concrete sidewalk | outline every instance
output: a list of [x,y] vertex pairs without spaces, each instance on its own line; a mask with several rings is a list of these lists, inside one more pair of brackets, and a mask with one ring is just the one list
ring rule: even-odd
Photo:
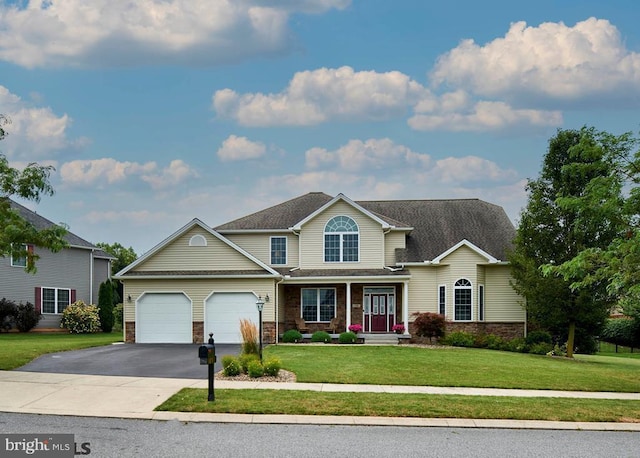
[[[640,423],[600,423],[506,420],[442,419],[390,417],[362,417],[340,416],[210,414],[204,413],[156,412],[153,409],[184,387],[207,388],[207,380],[104,376],[6,371],[0,371],[0,411],[7,412],[163,420],[177,419],[181,421],[198,422],[281,423],[307,424],[418,426],[555,429],[628,431],[640,432]],[[438,394],[484,396],[557,397],[572,398],[640,400],[640,393],[607,393],[467,388],[364,385],[344,385],[299,383],[235,382],[216,380],[215,389],[266,389],[309,390],[329,392],[360,392]]]

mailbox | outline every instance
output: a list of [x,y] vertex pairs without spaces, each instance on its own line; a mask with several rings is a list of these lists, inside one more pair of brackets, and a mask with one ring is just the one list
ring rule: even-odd
[[200,361],[200,365],[214,364],[216,361],[215,346],[211,344],[204,344],[199,347],[198,354]]

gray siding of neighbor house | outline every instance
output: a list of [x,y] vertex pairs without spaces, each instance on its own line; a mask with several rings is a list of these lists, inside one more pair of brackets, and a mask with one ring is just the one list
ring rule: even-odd
[[[35,251],[40,257],[36,262],[37,274],[26,273],[23,268],[11,267],[11,257],[0,258],[0,296],[18,302],[29,302],[36,304],[35,287],[67,288],[76,290],[76,300],[82,300],[88,303],[97,303],[99,286],[101,282],[107,279],[109,274],[108,268],[109,262],[105,259],[94,259],[94,279],[93,290],[91,295],[91,250],[74,248],[68,248],[56,253],[36,247]],[[37,327],[43,328],[58,327],[60,322],[60,315],[44,314]]]

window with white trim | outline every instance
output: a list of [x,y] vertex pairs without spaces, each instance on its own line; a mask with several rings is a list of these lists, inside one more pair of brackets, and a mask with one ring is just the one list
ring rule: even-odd
[[189,241],[189,246],[200,247],[207,246],[207,242],[206,238],[202,235],[200,234],[196,234],[191,237]]
[[42,303],[41,306],[42,313],[55,314],[61,314],[68,305],[70,305],[71,295],[71,290],[62,288],[51,288],[43,287],[41,293],[41,299]]
[[484,321],[484,312],[485,314],[484,305],[484,285],[479,285],[478,290],[478,321]]
[[444,316],[446,315],[446,286],[444,285],[440,285],[439,287],[438,300],[438,313]]
[[302,317],[305,321],[314,322],[328,322],[335,317],[336,305],[336,292],[335,288],[303,288],[301,291],[301,311]]
[[472,321],[472,286],[469,280],[465,279],[459,279],[454,286],[454,319],[457,321]]
[[270,238],[270,249],[271,265],[287,265],[287,237],[283,236],[274,236]]
[[[12,253],[11,256],[11,266],[14,267],[27,268],[27,256],[17,256]],[[27,252],[29,251],[29,246],[25,244],[12,244],[12,250]]]
[[328,221],[324,230],[324,262],[359,262],[359,229],[355,221],[347,216],[337,216]]

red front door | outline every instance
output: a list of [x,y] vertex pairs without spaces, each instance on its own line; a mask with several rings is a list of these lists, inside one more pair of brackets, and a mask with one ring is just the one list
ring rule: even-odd
[[371,294],[371,332],[384,332],[388,331],[387,326],[388,318],[387,320],[388,313],[387,294]]

